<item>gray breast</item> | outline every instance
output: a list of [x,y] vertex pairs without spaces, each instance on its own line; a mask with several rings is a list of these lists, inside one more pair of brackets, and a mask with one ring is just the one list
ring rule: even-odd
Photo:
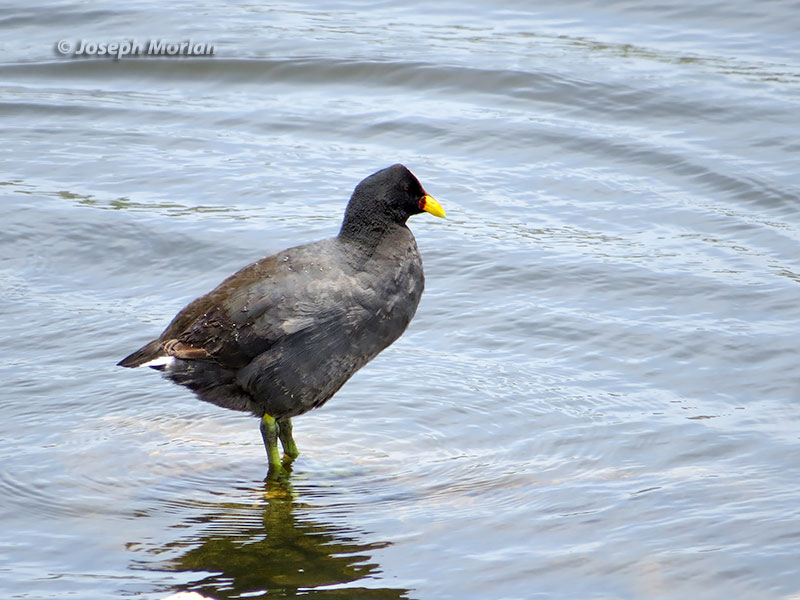
[[[413,235],[405,228],[379,246],[368,256],[362,256],[335,239],[323,257],[308,255],[291,257],[292,268],[325,274],[316,286],[313,278],[307,278],[304,289],[296,288],[292,292],[293,306],[283,307],[284,317],[280,320],[284,335],[276,344],[256,357],[236,374],[237,381],[263,410],[276,417],[299,415],[324,403],[359,369],[392,343],[404,332],[415,313],[424,287],[422,264]],[[276,316],[271,310],[269,319]]]

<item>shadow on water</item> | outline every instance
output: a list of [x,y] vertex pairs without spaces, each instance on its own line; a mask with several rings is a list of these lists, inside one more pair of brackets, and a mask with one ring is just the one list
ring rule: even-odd
[[[176,586],[166,592],[193,591],[218,600],[266,595],[272,598],[295,598],[299,593],[308,598],[341,599],[409,599],[410,590],[398,588],[366,587],[365,582],[377,583],[381,568],[372,559],[372,553],[389,545],[385,542],[371,543],[359,541],[365,534],[349,527],[327,523],[314,517],[324,509],[301,501],[298,492],[289,484],[267,481],[262,489],[248,490],[248,501],[202,505],[204,513],[185,520],[179,527],[200,530],[161,547],[150,547],[148,554],[161,557],[166,553],[178,556],[157,562],[137,561],[135,568],[189,574],[190,583]],[[193,572],[201,578],[192,580]]]

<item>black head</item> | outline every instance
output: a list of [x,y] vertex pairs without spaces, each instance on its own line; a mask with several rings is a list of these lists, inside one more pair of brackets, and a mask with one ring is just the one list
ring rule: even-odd
[[444,218],[444,212],[439,203],[426,193],[415,176],[403,164],[396,164],[371,174],[357,185],[347,206],[340,236],[353,238],[370,237],[379,230],[384,231],[393,225],[402,226],[410,216],[425,211]]

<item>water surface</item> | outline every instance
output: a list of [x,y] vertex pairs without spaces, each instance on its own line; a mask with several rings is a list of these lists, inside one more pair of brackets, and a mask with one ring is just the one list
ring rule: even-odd
[[[623,0],[534,6],[516,2],[420,4],[225,5],[78,2],[8,3],[1,17],[0,125],[3,129],[0,249],[0,373],[0,595],[13,599],[160,597],[194,589],[214,598],[266,597],[461,599],[797,598],[800,593],[800,491],[797,334],[800,321],[798,244],[800,48],[797,2],[702,2],[653,7]],[[256,420],[202,403],[152,372],[119,370],[114,363],[156,335],[180,307],[244,264],[285,247],[335,234],[352,187],[365,175],[399,161],[409,166],[449,213],[446,221],[418,216],[410,221],[425,261],[427,288],[416,317],[404,337],[351,380],[325,408],[297,419],[294,430],[302,452],[288,486],[269,485]],[[128,38],[213,42],[216,55],[198,58],[79,59],[54,53],[58,40],[109,42]]]

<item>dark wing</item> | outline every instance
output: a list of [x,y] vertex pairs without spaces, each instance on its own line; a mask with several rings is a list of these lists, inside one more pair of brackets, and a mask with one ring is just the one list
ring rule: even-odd
[[193,301],[178,314],[159,337],[122,361],[121,366],[138,366],[161,356],[170,356],[190,360],[210,360],[229,368],[241,368],[257,356],[288,337],[297,336],[318,328],[325,328],[345,319],[352,300],[353,278],[344,275],[328,240],[293,248],[251,264],[230,277],[209,293]]
[[190,351],[202,349],[203,341],[197,349],[188,344],[184,347],[174,344],[189,329],[202,329],[202,323],[207,321],[206,317],[238,289],[242,288],[261,277],[269,277],[268,272],[274,263],[274,257],[268,257],[251,264],[225,279],[222,283],[209,293],[199,297],[190,303],[177,314],[158,338],[150,342],[118,363],[118,366],[134,368],[162,356],[175,356],[179,358],[201,358],[200,353]]

